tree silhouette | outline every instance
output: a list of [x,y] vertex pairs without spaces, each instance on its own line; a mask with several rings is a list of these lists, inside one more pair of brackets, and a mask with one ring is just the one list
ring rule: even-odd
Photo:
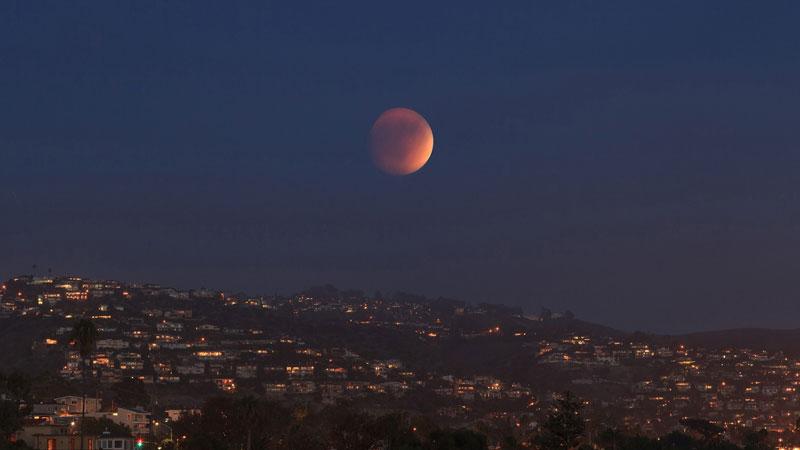
[[716,439],[720,438],[724,430],[723,428],[714,424],[707,420],[701,419],[694,419],[691,418],[687,419],[681,419],[679,423],[693,432],[702,436],[703,440],[707,442]]
[[431,434],[428,448],[432,450],[484,450],[488,449],[487,440],[484,435],[468,429],[459,429],[457,430],[441,430],[435,431]]
[[90,357],[95,347],[98,335],[97,329],[94,323],[88,319],[83,318],[74,323],[70,338],[80,353],[84,379],[87,378],[87,371],[90,372],[91,365],[91,361]]
[[28,408],[22,408],[23,404],[29,401],[31,386],[31,380],[26,376],[18,372],[13,372],[9,374],[0,373],[0,446],[4,443],[9,441],[12,435],[22,427],[24,416],[28,413]]
[[119,424],[107,418],[94,418],[90,417],[85,419],[84,430],[86,434],[97,436],[107,431],[116,436],[124,436],[128,437],[132,436],[130,428],[124,425]]
[[569,449],[577,447],[582,439],[585,428],[585,424],[581,414],[583,406],[579,399],[568,391],[560,395],[551,407],[550,412],[542,426],[542,432],[534,440],[537,447],[544,450]]
[[[81,364],[84,381],[91,377],[91,355],[96,345],[98,333],[95,325],[90,319],[82,318],[74,324],[70,338],[77,347],[81,357]],[[81,450],[84,448],[84,429],[86,402],[86,395],[84,390],[82,402],[82,409],[80,425],[80,444]]]
[[767,441],[768,433],[766,429],[762,429],[758,430],[747,430],[744,434],[742,441],[744,450],[768,450],[772,448]]
[[331,426],[328,434],[328,438],[330,445],[338,450],[370,450],[380,441],[379,436],[376,435],[372,418],[368,413],[354,409],[348,406],[339,406],[328,409],[326,418]]

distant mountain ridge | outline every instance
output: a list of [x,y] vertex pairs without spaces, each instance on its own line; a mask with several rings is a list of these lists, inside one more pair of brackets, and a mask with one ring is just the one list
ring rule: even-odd
[[[520,308],[497,304],[482,303],[475,305],[464,301],[444,298],[430,298],[417,294],[398,292],[385,297],[387,301],[422,304],[444,314],[451,314],[455,311],[463,310],[456,322],[470,328],[499,325],[507,329],[528,330],[532,334],[529,339],[553,339],[568,333],[593,337],[627,339],[654,343],[682,343],[696,347],[719,348],[729,347],[748,348],[756,350],[783,351],[789,354],[800,354],[800,328],[791,329],[742,328],[697,332],[674,335],[624,331],[600,324],[575,318],[572,313],[554,314],[544,308],[541,316],[525,316]],[[146,292],[160,292],[161,299],[167,303],[184,304],[185,300],[181,293],[207,299],[226,297],[221,291],[193,290],[183,291],[171,288],[148,284],[138,284],[115,281],[102,282],[74,277],[36,277],[29,275],[22,275],[7,281],[3,286],[9,289],[5,292],[1,292],[6,300],[13,299],[12,285],[19,284],[38,287],[46,279],[80,280],[94,286],[101,286],[106,292],[115,290],[121,292],[129,288],[134,288]],[[339,289],[331,285],[309,287],[293,297],[306,295],[346,303],[357,303],[362,300],[383,297],[379,292],[371,296],[358,289]],[[3,320],[6,333],[2,333],[16,342],[15,335],[28,337],[38,326],[29,328],[18,326],[12,318]],[[237,293],[232,295],[244,298],[247,294]],[[483,315],[473,315],[480,310]]]
[[713,348],[732,347],[772,351],[783,351],[789,354],[800,354],[800,328],[794,329],[741,328],[690,333],[674,337],[689,345]]

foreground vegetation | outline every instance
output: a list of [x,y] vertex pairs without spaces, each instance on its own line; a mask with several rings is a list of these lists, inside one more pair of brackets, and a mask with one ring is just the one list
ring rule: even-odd
[[188,417],[174,424],[175,433],[186,437],[179,447],[203,450],[262,449],[357,450],[387,449],[408,450],[483,450],[492,447],[508,450],[531,448],[545,450],[567,449],[642,450],[770,450],[767,431],[751,431],[741,434],[738,445],[726,439],[722,429],[707,421],[698,419],[681,421],[685,432],[676,431],[656,439],[609,428],[589,436],[581,413],[582,403],[568,392],[553,403],[551,410],[538,426],[527,432],[514,425],[503,433],[495,429],[440,428],[429,418],[401,413],[371,414],[346,403],[331,406],[315,412],[303,407],[288,408],[277,403],[253,398],[215,398],[206,402],[201,415]]
[[[682,429],[657,438],[649,437],[613,428],[589,432],[582,414],[583,403],[570,393],[565,393],[554,401],[545,416],[524,421],[517,419],[505,426],[479,424],[471,428],[444,428],[428,417],[400,412],[371,412],[351,403],[341,403],[320,409],[305,405],[288,405],[256,397],[215,397],[206,401],[199,415],[187,416],[170,424],[172,439],[159,435],[161,449],[224,450],[285,449],[296,450],[368,450],[379,449],[402,450],[483,450],[491,447],[505,450],[530,449],[553,450],[561,449],[634,450],[767,450],[774,447],[766,430],[746,430],[735,436],[728,436],[723,429],[706,420],[688,419],[681,421]],[[31,380],[19,373],[0,374],[0,449],[28,449],[23,442],[12,443],[12,435],[24,425],[31,393]],[[86,433],[95,435],[107,430],[120,434],[128,431],[105,419],[97,421],[89,420],[84,424]]]

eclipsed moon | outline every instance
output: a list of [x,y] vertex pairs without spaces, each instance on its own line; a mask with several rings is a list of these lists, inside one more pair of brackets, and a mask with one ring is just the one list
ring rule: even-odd
[[403,108],[392,108],[382,113],[371,127],[369,145],[373,161],[377,167],[388,174],[397,175],[407,175],[415,172],[424,166],[431,156],[433,148],[433,133],[427,121],[419,114],[411,109]]

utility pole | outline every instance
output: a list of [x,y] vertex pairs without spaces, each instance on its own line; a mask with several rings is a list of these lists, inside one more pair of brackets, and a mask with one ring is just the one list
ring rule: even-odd
[[82,398],[82,409],[80,425],[80,450],[84,450],[84,426],[85,422],[86,404],[86,399],[85,388]]

